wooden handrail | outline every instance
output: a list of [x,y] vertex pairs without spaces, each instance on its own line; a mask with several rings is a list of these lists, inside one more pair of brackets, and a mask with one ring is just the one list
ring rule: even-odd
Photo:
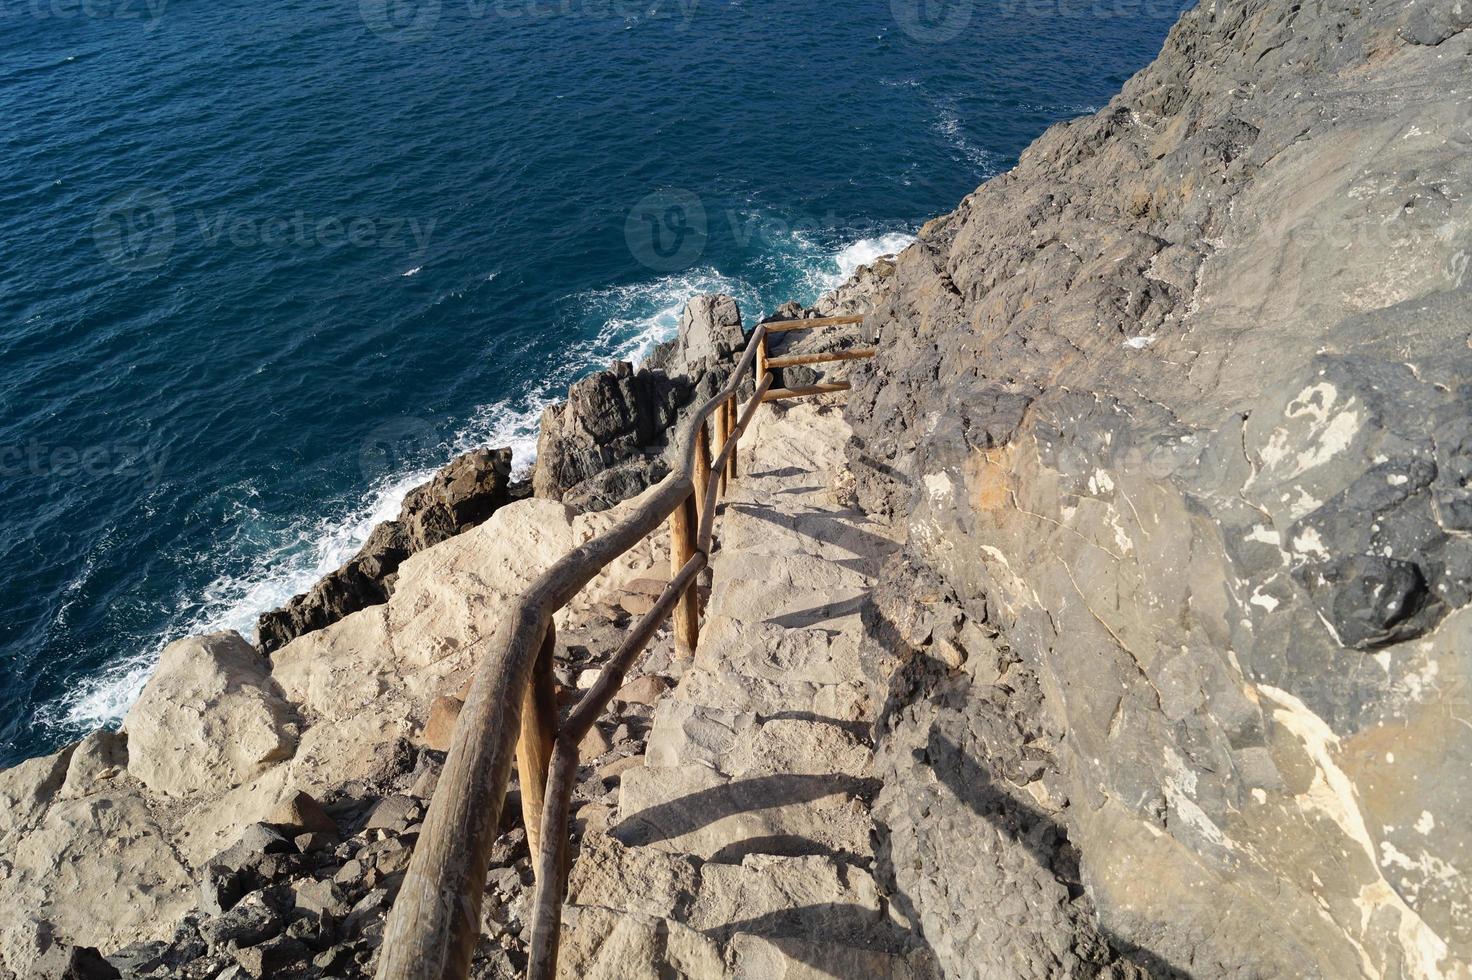
[[768,334],[814,329],[827,326],[853,324],[860,323],[865,319],[864,315],[842,315],[838,316],[821,317],[783,321],[772,321],[762,324]]
[[770,358],[766,361],[767,367],[775,369],[811,364],[858,359],[873,358],[877,353],[875,349],[849,349],[822,353],[793,355]]
[[816,395],[850,390],[850,384],[846,382],[828,382],[804,386],[769,390],[763,397],[763,401],[767,401]]
[[[679,463],[624,520],[570,552],[539,576],[510,609],[475,668],[470,689],[454,730],[448,755],[403,883],[387,922],[377,977],[381,980],[465,980],[480,931],[481,905],[491,846],[496,838],[511,762],[519,741],[523,706],[540,652],[549,639],[553,616],[605,567],[653,532],[694,494],[702,433],[713,411],[732,401],[765,340],[767,327],[758,324],[726,386],[696,410],[678,430],[674,454]],[[615,660],[625,656],[624,671],[678,602],[691,593],[694,576],[708,563],[710,538],[707,527],[694,528],[700,545],[626,640]],[[571,789],[558,782],[542,808],[541,855],[565,849],[566,815]],[[727,473],[741,432],[771,384],[770,374],[758,379],[756,394],[722,445],[719,474]],[[560,870],[539,860],[538,901],[544,888],[560,910],[562,887]],[[712,495],[720,486],[715,464],[708,467],[703,510],[714,516]],[[552,779],[566,763],[565,739],[557,735],[550,765]],[[575,712],[584,734],[592,722]],[[556,925],[550,940],[555,965]],[[560,733],[574,731],[571,717]]]
[[[557,736],[547,787],[547,805],[542,812],[541,851],[534,854],[536,878],[528,972],[528,980],[552,980],[555,976],[567,861],[567,822],[580,756],[580,742],[618,690],[626,671],[682,596],[694,594],[693,579],[709,562],[719,483],[712,478],[703,503],[698,549],[662,592],[658,600],[631,631],[618,652],[608,661],[596,682],[569,715]],[[712,467],[713,474],[735,453],[740,437],[758,409],[773,378],[769,372],[763,376]]]
[[[529,971],[532,980],[551,980],[555,972],[562,900],[566,884],[567,822],[578,763],[578,745],[620,687],[625,674],[665,620],[674,614],[677,654],[692,655],[698,640],[697,576],[709,565],[718,500],[736,477],[739,441],[763,402],[848,389],[844,382],[775,389],[772,368],[872,356],[872,350],[767,358],[768,334],[861,322],[857,315],[758,324],[725,387],[691,413],[676,432],[673,470],[620,522],[561,558],[534,581],[509,610],[478,661],[420,837],[385,929],[378,980],[465,980],[480,932],[482,900],[490,849],[496,837],[513,755],[517,756],[523,788],[524,816],[537,877]],[[550,685],[554,645],[553,616],[610,563],[657,530],[666,519],[671,521],[671,579],[649,611],[642,616],[562,725],[558,726]],[[757,366],[753,395],[738,412],[736,401],[745,373]],[[711,426],[721,442],[712,460]]]

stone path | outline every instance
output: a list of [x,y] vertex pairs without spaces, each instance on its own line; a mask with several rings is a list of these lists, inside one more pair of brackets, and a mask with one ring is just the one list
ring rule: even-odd
[[885,529],[837,502],[848,429],[837,409],[808,403],[760,413],[742,446],[742,477],[732,485],[719,525],[712,586],[697,655],[674,690],[657,705],[644,763],[622,771],[618,807],[604,828],[589,827],[571,878],[559,973],[567,977],[872,977],[929,977],[926,955],[915,951],[910,927],[890,906],[873,876],[874,838],[869,802],[875,792],[868,735],[873,712],[859,663],[860,605],[881,559],[894,546]]

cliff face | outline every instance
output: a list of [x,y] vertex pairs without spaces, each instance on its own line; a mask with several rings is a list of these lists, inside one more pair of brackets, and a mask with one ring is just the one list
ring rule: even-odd
[[1472,6],[1450,2],[1410,4],[1236,0],[1203,3],[1175,26],[1161,55],[1097,115],[1052,128],[1006,173],[921,230],[871,319],[882,353],[855,374],[850,455],[862,504],[906,524],[908,541],[869,617],[887,711],[880,733],[891,871],[951,975],[1072,974],[1092,936],[1085,925],[1061,942],[1057,923],[1098,920],[1107,939],[1160,972],[1175,966],[1197,976],[1462,976],[1472,961],[1472,727],[1467,682],[1472,665],[1472,250]]

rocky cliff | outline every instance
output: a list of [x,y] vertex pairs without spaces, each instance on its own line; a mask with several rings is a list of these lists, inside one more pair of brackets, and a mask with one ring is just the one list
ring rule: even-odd
[[1105,938],[1156,972],[1206,977],[1440,977],[1472,971],[1472,704],[1472,518],[1472,223],[1472,8],[1463,2],[1374,3],[1220,0],[1185,13],[1158,58],[1096,115],[1051,128],[1003,175],[921,230],[868,321],[882,354],[855,372],[850,453],[861,503],[904,524],[905,553],[892,559],[869,614],[871,680],[888,705],[878,735],[891,872],[948,976],[1078,976],[1095,915]]

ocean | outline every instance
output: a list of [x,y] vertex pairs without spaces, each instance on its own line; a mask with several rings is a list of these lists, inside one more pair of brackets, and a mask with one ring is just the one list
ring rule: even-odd
[[300,0],[237,7],[204,0],[0,0],[0,699],[0,766],[49,751],[122,717],[168,640],[225,628],[253,636],[254,620],[351,556],[375,522],[395,515],[402,494],[460,451],[481,444],[513,446],[520,469],[531,464],[540,410],[578,377],[617,358],[636,358],[673,333],[683,302],[702,291],[735,294],[749,323],[788,299],[811,301],[1008,166],[1051,123],[1096,110],[1156,53],[1180,6],[1163,0],[857,0],[843,5],[792,0]]

